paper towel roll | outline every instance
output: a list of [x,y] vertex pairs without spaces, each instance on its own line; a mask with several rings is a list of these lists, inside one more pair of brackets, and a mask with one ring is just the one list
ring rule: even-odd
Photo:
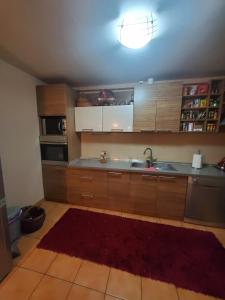
[[194,168],[198,168],[196,169],[202,168],[202,155],[200,154],[195,154],[193,155],[192,166]]

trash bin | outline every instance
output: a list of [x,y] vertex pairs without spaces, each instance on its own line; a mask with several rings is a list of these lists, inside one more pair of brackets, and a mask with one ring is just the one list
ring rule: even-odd
[[21,237],[21,230],[20,219],[22,211],[21,208],[17,207],[8,207],[7,210],[8,221],[10,238],[11,248],[11,252],[13,257],[19,256],[20,254],[19,250],[17,246],[18,239]]
[[41,228],[44,222],[46,216],[45,211],[43,208],[35,206],[27,206],[22,208],[21,225],[21,227],[22,233],[26,234],[34,232]]

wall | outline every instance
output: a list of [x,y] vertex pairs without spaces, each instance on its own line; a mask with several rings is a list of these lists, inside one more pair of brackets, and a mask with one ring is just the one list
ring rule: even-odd
[[143,159],[143,151],[148,146],[152,146],[153,154],[158,160],[167,161],[188,162],[189,164],[192,160],[193,153],[200,149],[204,156],[204,162],[209,163],[217,163],[221,158],[225,156],[225,133],[215,134],[204,134],[198,133],[194,134],[180,133],[122,133],[94,134],[82,133],[81,142],[82,140],[82,157],[86,158],[91,157],[99,157],[100,150],[106,150],[111,158],[136,158]]
[[0,155],[2,162],[5,190],[8,205],[17,205],[21,206],[29,204],[33,204],[43,198],[43,191],[40,152],[39,141],[39,130],[36,103],[36,93],[35,86],[39,83],[36,79],[1,60],[0,61]]

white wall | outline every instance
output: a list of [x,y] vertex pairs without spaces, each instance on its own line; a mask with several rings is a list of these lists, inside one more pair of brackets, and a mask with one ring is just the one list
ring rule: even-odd
[[4,180],[5,192],[8,206],[17,205],[21,206],[29,204],[33,204],[43,198],[43,190],[41,164],[39,141],[39,129],[36,102],[36,93],[35,86],[39,83],[38,80],[1,60],[0,61],[0,155],[2,162],[2,167]]

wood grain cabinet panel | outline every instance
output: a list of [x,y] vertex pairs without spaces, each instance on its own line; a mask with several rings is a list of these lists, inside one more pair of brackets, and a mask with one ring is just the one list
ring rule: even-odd
[[155,129],[156,107],[156,102],[154,96],[154,91],[151,85],[148,85],[144,84],[142,85],[136,86],[134,90],[134,131],[154,131]]
[[153,216],[156,216],[156,212],[157,190],[157,176],[145,174],[131,174],[130,193],[130,203],[132,212],[137,214]]
[[160,176],[158,176],[157,197],[157,216],[162,217],[176,219],[183,219],[184,215],[185,202],[187,185],[187,177]]
[[107,187],[106,172],[102,171],[83,170],[69,169],[67,172],[67,198],[69,203],[86,206],[89,207],[106,208],[107,198]]
[[62,84],[53,84],[44,86],[38,86],[37,89],[37,100],[38,114],[41,116],[57,116],[66,115],[67,97],[66,85]]
[[112,172],[108,172],[107,174],[108,190],[108,200],[107,205],[108,209],[109,209],[120,211],[129,212],[133,209],[132,208],[130,204],[129,194],[130,186],[130,175],[129,173],[119,172],[114,171]]
[[180,114],[182,102],[182,82],[166,82],[164,83],[157,83],[153,85],[154,93],[156,104],[156,130],[163,131],[179,131],[180,123]]
[[67,201],[66,188],[66,168],[64,167],[47,165],[43,165],[42,169],[43,175],[43,179],[44,195],[46,200],[50,200],[54,201],[65,202]]
[[150,85],[146,84],[140,85],[135,87],[134,98],[134,131],[179,131],[180,118],[180,114],[182,101],[182,82],[157,82]]

